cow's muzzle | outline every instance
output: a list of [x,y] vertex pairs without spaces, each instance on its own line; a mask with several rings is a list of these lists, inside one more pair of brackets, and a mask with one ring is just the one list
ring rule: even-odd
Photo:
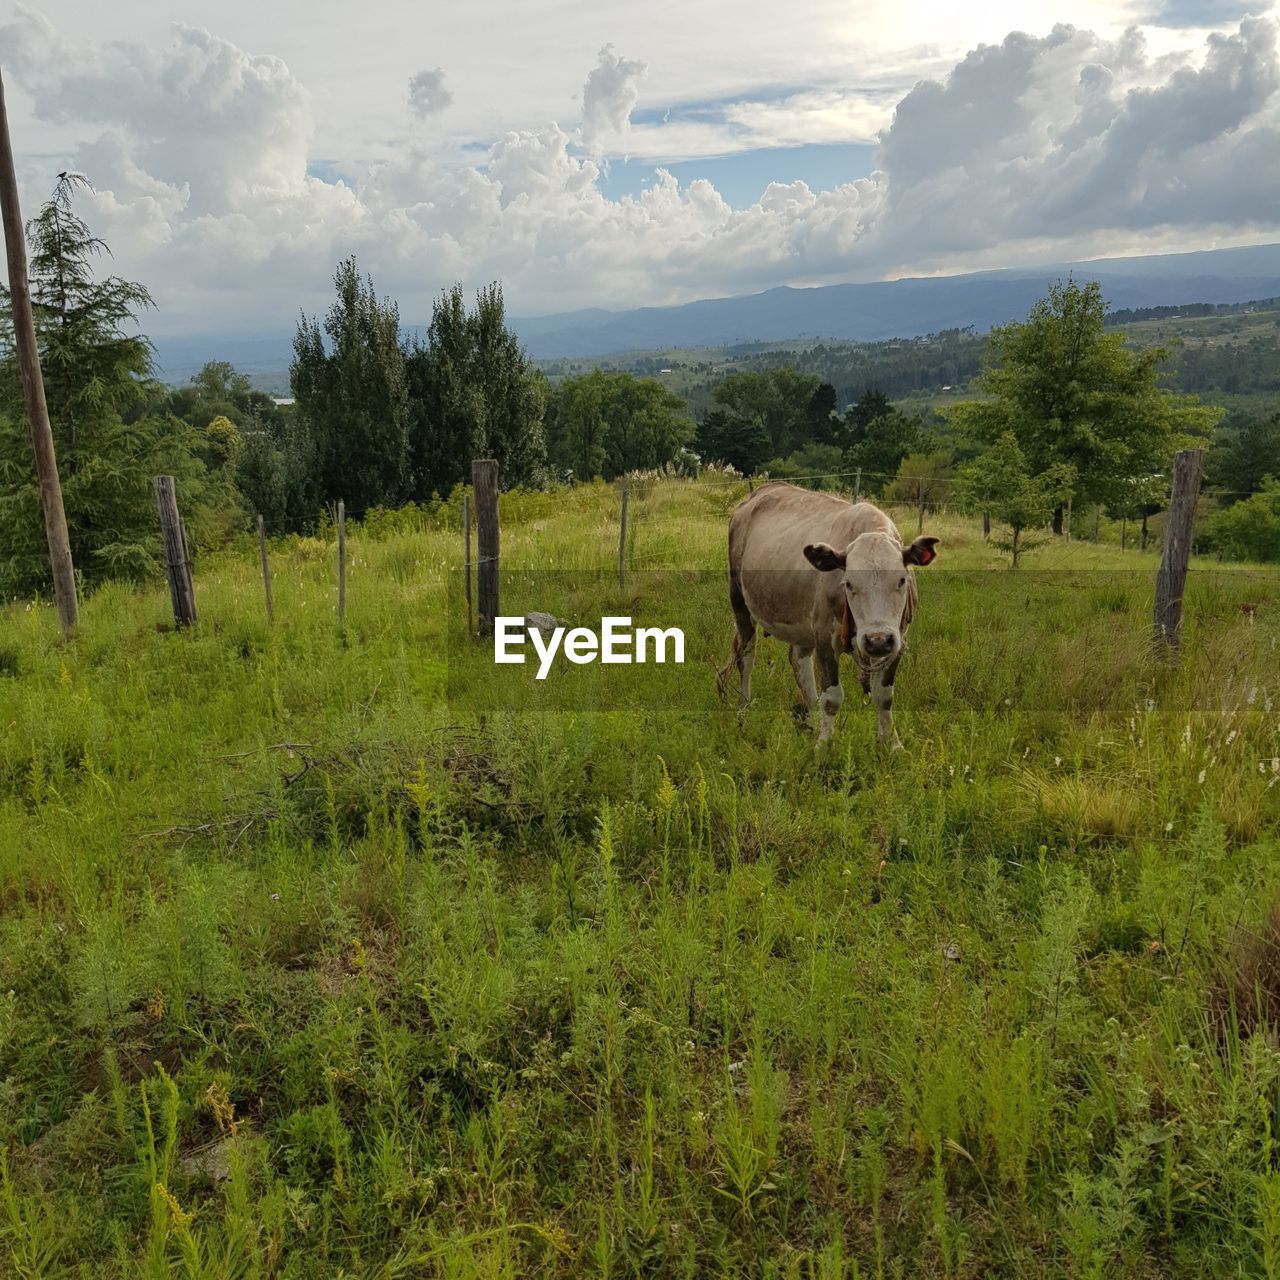
[[896,651],[898,644],[898,637],[892,632],[886,631],[859,632],[858,640],[863,653],[867,658],[872,660],[888,658]]

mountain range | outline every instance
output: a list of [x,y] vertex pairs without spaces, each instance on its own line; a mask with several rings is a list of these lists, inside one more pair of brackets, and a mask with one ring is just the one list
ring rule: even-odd
[[[1052,281],[1068,277],[1099,280],[1112,309],[1177,305],[1196,302],[1237,303],[1280,295],[1280,243],[1167,255],[1103,259],[955,275],[799,288],[783,286],[755,294],[620,311],[590,309],[531,317],[511,317],[511,324],[534,359],[586,358],[667,348],[712,347],[798,338],[873,341],[972,326],[980,331],[1022,317]],[[291,337],[198,336],[156,341],[157,360],[166,381],[184,382],[208,359],[225,359],[257,380],[283,375],[291,359]]]

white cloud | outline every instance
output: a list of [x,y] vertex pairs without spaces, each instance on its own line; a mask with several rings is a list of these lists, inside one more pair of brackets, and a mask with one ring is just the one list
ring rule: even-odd
[[589,74],[583,90],[583,119],[581,133],[582,144],[590,154],[598,156],[611,149],[616,149],[628,132],[631,115],[639,99],[639,84],[649,70],[645,62],[620,57],[611,44],[600,50],[598,63]]
[[438,113],[448,107],[453,102],[453,93],[446,87],[443,70],[438,67],[432,70],[421,70],[411,77],[409,84],[409,102],[411,110],[416,117],[423,118]]
[[[441,285],[503,278],[510,304],[527,313],[591,304],[630,306],[802,283],[1152,249],[1175,249],[1280,233],[1273,178],[1280,169],[1280,70],[1274,22],[1249,20],[1193,50],[1151,52],[1136,33],[1105,36],[1063,26],[1040,38],[1019,34],[973,50],[943,75],[922,81],[895,104],[879,88],[815,89],[726,99],[721,121],[630,124],[645,66],[605,48],[586,82],[580,131],[555,123],[502,131],[477,160],[452,159],[413,134],[335,183],[313,177],[316,103],[282,60],[251,54],[203,30],[176,25],[164,47],[67,39],[44,19],[24,11],[0,29],[0,60],[41,121],[72,129],[80,141],[73,155],[23,164],[28,206],[45,193],[57,168],[83,169],[99,190],[85,216],[113,247],[119,269],[149,284],[161,307],[156,333],[288,325],[298,310],[326,306],[334,262],[353,251],[411,321],[423,318]],[[876,173],[825,192],[801,183],[769,184],[753,207],[733,210],[705,180],[682,187],[666,171],[638,197],[605,198],[599,158],[621,143],[650,155],[706,154],[729,137],[737,147],[874,137],[879,132]]]
[[1021,35],[971,53],[944,83],[921,83],[899,105],[878,157],[892,181],[883,239],[899,256],[911,250],[947,252],[1046,237],[1069,241],[1110,232],[1207,227],[1276,231],[1280,214],[1263,173],[1280,172],[1280,71],[1274,22],[1249,18],[1230,37],[1211,33],[1201,65],[1162,63],[1163,76],[1155,81],[1140,39],[1130,34],[1113,43],[1063,26],[1040,41]]

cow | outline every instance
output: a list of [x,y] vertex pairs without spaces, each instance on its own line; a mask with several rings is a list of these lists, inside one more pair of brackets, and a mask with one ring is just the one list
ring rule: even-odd
[[780,481],[764,485],[737,505],[729,522],[729,595],[735,622],[730,658],[718,675],[722,690],[735,663],[739,674],[739,707],[744,712],[749,702],[757,627],[789,646],[791,666],[807,711],[820,708],[819,746],[828,741],[844,696],[837,662],[842,652],[852,655],[864,693],[871,695],[878,712],[877,737],[882,747],[902,749],[892,718],[893,687],[899,661],[906,648],[905,634],[918,602],[913,568],[933,562],[939,538],[923,535],[905,547],[895,525],[885,513],[869,502],[852,503],[831,493],[809,491]]

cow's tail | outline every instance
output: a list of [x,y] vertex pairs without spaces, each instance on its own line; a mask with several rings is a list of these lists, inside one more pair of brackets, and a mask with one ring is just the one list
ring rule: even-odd
[[725,664],[718,669],[716,676],[716,689],[719,696],[723,697],[727,688],[730,674],[737,665],[739,660],[741,649],[741,636],[738,628],[735,624],[732,632],[730,655]]

